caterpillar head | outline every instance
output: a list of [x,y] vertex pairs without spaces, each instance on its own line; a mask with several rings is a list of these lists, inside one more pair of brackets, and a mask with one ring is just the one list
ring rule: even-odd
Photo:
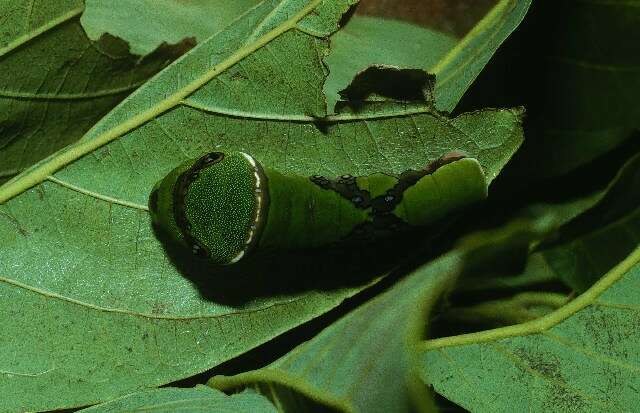
[[266,178],[259,163],[250,156],[241,152],[212,152],[198,159],[189,160],[176,168],[155,186],[149,198],[149,207],[153,222],[174,241],[189,249],[196,255],[210,259],[212,262],[223,265],[237,262],[250,252],[258,240],[267,209],[267,195]]

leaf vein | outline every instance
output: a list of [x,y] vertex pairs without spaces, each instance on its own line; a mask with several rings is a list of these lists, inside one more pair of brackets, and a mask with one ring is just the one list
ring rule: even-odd
[[76,100],[91,99],[117,95],[125,93],[135,89],[146,82],[142,81],[137,83],[124,86],[123,87],[106,90],[97,91],[92,93],[41,93],[43,94],[22,92],[6,90],[0,90],[0,97],[18,99],[41,100]]
[[143,211],[148,212],[148,208],[147,206],[119,199],[98,193],[72,184],[59,179],[53,176],[47,178],[48,180],[68,189],[91,197],[99,200],[107,202],[111,204],[115,204]]
[[216,319],[220,319],[242,315],[246,315],[253,314],[296,303],[300,301],[305,301],[303,297],[296,298],[280,302],[276,302],[263,307],[240,310],[236,310],[222,314],[198,314],[182,316],[176,315],[166,315],[138,312],[120,308],[106,307],[90,303],[69,297],[64,296],[58,293],[38,288],[7,277],[0,276],[0,282],[18,288],[52,299],[62,301],[90,309],[107,313],[113,313],[142,318],[151,319],[174,320]]
[[49,30],[72,19],[81,14],[84,10],[84,5],[77,8],[70,10],[66,13],[59,16],[58,18],[50,20],[45,24],[39,27],[35,30],[17,38],[2,48],[0,48],[0,56],[5,55],[17,48]]

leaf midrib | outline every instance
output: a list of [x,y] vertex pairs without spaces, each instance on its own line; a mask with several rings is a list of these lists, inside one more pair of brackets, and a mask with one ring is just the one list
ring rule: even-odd
[[8,285],[34,293],[50,299],[62,301],[100,312],[121,314],[140,318],[151,319],[174,320],[178,321],[183,320],[208,319],[219,319],[241,315],[252,314],[270,310],[277,307],[287,306],[305,300],[306,297],[299,297],[279,302],[275,302],[265,306],[255,308],[240,310],[236,310],[220,314],[199,314],[179,316],[177,315],[166,315],[138,312],[120,308],[101,306],[84,301],[65,296],[51,291],[35,287],[4,276],[0,276],[0,283]]
[[[226,59],[211,68],[201,76],[165,99],[159,104],[132,117],[126,121],[90,140],[82,140],[62,150],[31,167],[22,174],[12,179],[3,186],[0,192],[0,204],[1,204],[30,188],[40,183],[56,171],[85,155],[106,144],[178,105],[188,96],[215,77],[284,33],[296,27],[297,23],[317,7],[323,0],[313,0],[293,16],[269,32],[259,38],[254,42],[239,49]],[[138,95],[134,94],[128,99]],[[90,131],[85,136],[90,135]]]
[[0,48],[0,57],[5,55],[40,35],[57,26],[80,15],[84,10],[84,5],[83,5],[59,16],[55,19],[50,20],[45,24],[38,27],[34,30],[30,31],[8,43],[4,48]]
[[186,100],[179,102],[185,106],[208,113],[240,118],[273,121],[308,123],[316,123],[321,120],[324,123],[336,123],[346,121],[352,121],[389,118],[429,113],[436,117],[450,122],[450,120],[437,113],[431,104],[418,104],[414,106],[400,110],[391,110],[387,112],[371,112],[343,113],[319,118],[306,115],[266,113],[249,112],[241,110],[230,110],[226,108],[216,108],[200,104]]
[[85,100],[118,95],[124,94],[136,89],[146,82],[145,80],[117,88],[100,90],[88,93],[32,93],[7,90],[0,90],[0,97],[5,98],[32,100]]
[[507,20],[503,18],[501,24],[495,28],[491,37],[479,47],[475,53],[469,54],[463,63],[458,65],[446,76],[442,78],[438,78],[438,74],[444,72],[450,64],[454,62],[457,57],[474,39],[477,33],[482,33],[489,26],[496,23],[494,22],[506,14],[505,9],[510,5],[515,9],[515,2],[511,1],[505,1],[497,4],[457,45],[432,69],[438,80],[438,87],[441,88],[449,82],[454,76],[467,67],[467,63],[475,60],[495,37],[500,30],[506,24]]

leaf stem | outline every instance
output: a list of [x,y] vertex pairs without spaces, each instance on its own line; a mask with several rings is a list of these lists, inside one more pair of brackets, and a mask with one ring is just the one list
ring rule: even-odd
[[535,320],[516,325],[488,330],[475,333],[464,334],[455,336],[439,338],[424,341],[419,346],[419,351],[427,351],[439,348],[465,345],[498,340],[506,338],[539,333],[547,330],[567,319],[584,308],[592,304],[614,284],[640,263],[640,246],[633,251],[633,252],[617,265],[585,292],[558,310]]

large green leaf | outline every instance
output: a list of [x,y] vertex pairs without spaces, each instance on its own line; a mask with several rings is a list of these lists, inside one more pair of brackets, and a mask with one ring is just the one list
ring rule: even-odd
[[0,5],[0,160],[0,182],[79,138],[99,119],[127,95],[164,66],[172,56],[163,51],[137,64],[138,57],[128,53],[126,44],[110,36],[94,43],[88,39],[78,21],[84,9],[82,0],[69,0],[52,2],[23,0],[1,0]]
[[229,377],[215,376],[208,384],[228,392],[247,387],[254,388],[267,396],[285,412],[301,411],[300,406],[309,406],[303,410],[314,411],[318,405],[344,412],[407,412],[418,406],[422,411],[432,404],[427,389],[420,385],[413,369],[413,347],[422,338],[426,315],[446,287],[452,283],[460,272],[462,262],[460,253],[452,253],[425,266],[398,283],[393,288],[361,306],[327,328],[318,335],[265,368]]
[[[578,292],[583,292],[633,250],[640,242],[640,188],[640,154],[637,154],[626,163],[606,190],[598,198],[598,202],[563,226],[554,237],[538,247],[533,260],[526,272],[541,274],[553,274],[563,280]],[[606,244],[606,254],[601,253],[601,247]]]
[[332,32],[352,1],[264,0],[228,28],[205,40],[130,96],[77,142],[43,161],[0,188],[0,267],[3,321],[0,386],[7,408],[32,410],[68,407],[95,402],[193,375],[240,354],[332,308],[371,283],[384,271],[372,269],[359,279],[342,261],[278,258],[261,268],[231,270],[189,268],[166,251],[152,230],[145,202],[154,183],[181,161],[215,148],[240,149],[251,153],[268,166],[293,173],[335,175],[346,173],[397,172],[420,166],[453,149],[464,150],[479,159],[491,181],[521,143],[520,110],[476,112],[449,119],[431,111],[428,103],[380,103],[319,120],[327,113],[322,87],[327,73],[322,61]]
[[107,2],[100,0],[85,0],[86,9],[81,18],[81,22],[89,37],[97,41],[103,34],[108,33],[124,40],[129,44],[132,53],[143,56],[148,55],[164,43],[177,44],[185,39],[192,38],[198,43],[225,27],[243,12],[257,4],[260,0],[236,0],[232,2],[214,2],[207,0],[192,0],[188,2],[173,0],[166,1],[148,0],[112,0]]
[[115,413],[138,412],[161,413],[165,412],[178,413],[209,413],[214,412],[237,413],[276,413],[276,408],[264,397],[249,391],[238,395],[228,396],[207,386],[200,385],[193,388],[166,388],[150,390],[132,394],[100,405],[81,410],[84,413]]
[[[551,2],[535,2],[525,20],[518,30],[505,44],[470,95],[474,97],[474,107],[521,104],[527,106],[527,140],[514,165],[516,186],[524,179],[530,180],[560,176],[583,166],[627,141],[640,126],[640,109],[635,99],[640,93],[640,9],[638,1],[595,1],[562,0]],[[533,174],[531,165],[537,165]]]
[[549,45],[540,50],[543,64],[540,68],[544,74],[540,97],[544,106],[535,112],[535,123],[526,160],[542,160],[542,170],[548,174],[559,174],[586,163],[617,146],[631,135],[631,131],[640,128],[640,109],[637,103],[637,97],[640,93],[640,5],[639,1],[621,2],[585,2],[573,0],[564,0],[552,6],[541,4],[536,12],[538,27],[558,27],[541,38],[537,35],[535,42]]
[[[573,301],[545,317],[521,324],[483,332],[428,340],[422,345],[423,355],[422,369],[424,378],[446,397],[472,411],[506,411],[515,408],[519,410],[578,411],[622,410],[634,400],[638,366],[634,365],[638,336],[631,334],[637,321],[637,281],[640,274],[640,255],[638,233],[638,180],[640,168],[640,155],[636,155],[627,162],[607,189],[578,203],[564,205],[562,217],[573,216],[565,212],[587,209],[571,219],[557,231],[555,237],[533,249],[522,275],[510,278],[504,287],[522,285],[533,280],[550,280],[557,277],[566,281],[579,292],[587,290]],[[537,293],[535,297],[516,296],[513,300],[498,301],[464,309],[465,314],[476,318],[487,317],[514,321],[531,318],[534,302],[558,305],[562,297],[552,294]],[[499,278],[489,284],[499,285]]]
[[[515,254],[525,256],[530,240],[540,238],[548,225],[542,224],[517,223],[505,228],[468,239],[449,253],[413,271],[385,292],[362,305],[328,327],[312,339],[296,348],[267,367],[229,377],[215,376],[208,383],[227,392],[250,387],[262,392],[284,411],[315,411],[312,407],[320,405],[346,412],[399,412],[433,410],[433,405],[429,391],[417,378],[416,371],[415,347],[422,341],[429,314],[444,292],[449,292],[457,279],[475,271],[487,261],[487,257],[505,259]],[[490,263],[495,268],[495,260]]]
[[602,411],[627,411],[638,403],[637,389],[640,384],[637,344],[640,339],[638,332],[638,297],[640,274],[640,249],[636,249],[585,293],[555,312],[531,322],[481,332],[429,340],[423,343],[421,366],[424,380],[448,399],[474,412],[540,411],[567,412]]

